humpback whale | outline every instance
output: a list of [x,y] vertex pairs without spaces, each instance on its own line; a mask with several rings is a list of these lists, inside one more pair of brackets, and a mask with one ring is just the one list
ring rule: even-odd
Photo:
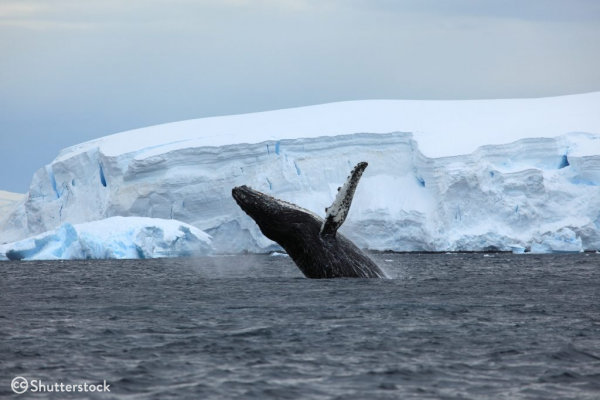
[[348,239],[337,231],[346,219],[359,180],[368,164],[363,161],[355,166],[347,180],[340,188],[332,205],[325,209],[326,215],[324,219],[313,213],[294,204],[275,198],[246,186],[235,187],[232,191],[232,196],[243,211],[255,221],[263,234],[283,247],[302,272],[308,278],[387,278],[386,273],[362,251]]

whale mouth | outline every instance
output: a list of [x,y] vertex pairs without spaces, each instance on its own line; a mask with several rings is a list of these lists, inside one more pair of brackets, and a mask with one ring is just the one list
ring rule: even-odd
[[300,207],[295,204],[279,199],[251,188],[251,187],[244,185],[232,188],[232,196],[241,209],[254,220],[258,222],[257,218],[264,221],[265,218],[289,218],[293,215],[308,215],[320,224],[324,221],[316,214],[306,209]]
[[241,187],[236,187],[232,189],[232,196],[236,201],[239,204],[245,197],[243,191],[248,187],[244,186],[239,186]]
[[260,192],[254,190],[245,185],[237,187],[232,189],[232,196],[241,207],[247,203],[252,199],[256,200],[259,196]]
[[264,200],[269,197],[262,193],[255,190],[245,185],[232,188],[232,196],[241,209],[254,219],[257,212],[264,208]]

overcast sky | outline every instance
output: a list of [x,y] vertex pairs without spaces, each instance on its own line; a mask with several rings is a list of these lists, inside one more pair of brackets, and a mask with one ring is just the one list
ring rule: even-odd
[[145,0],[0,0],[0,190],[27,192],[34,171],[53,160],[60,149],[87,140],[138,127],[193,118],[260,111],[355,99],[476,99],[538,97],[600,91],[600,0],[591,0]]

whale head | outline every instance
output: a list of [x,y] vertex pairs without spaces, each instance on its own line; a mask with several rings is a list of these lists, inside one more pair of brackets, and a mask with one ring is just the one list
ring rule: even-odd
[[244,185],[244,186],[235,187],[232,191],[232,196],[243,211],[255,221],[264,235],[268,238],[277,242],[284,247],[289,242],[300,240],[304,237],[303,232],[307,230],[314,230],[317,234],[323,222],[323,219],[309,211],[295,205],[273,197]]

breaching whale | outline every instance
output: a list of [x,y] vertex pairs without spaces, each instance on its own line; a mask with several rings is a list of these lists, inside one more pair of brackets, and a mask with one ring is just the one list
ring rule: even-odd
[[232,196],[245,213],[249,215],[258,225],[263,234],[283,247],[295,263],[307,278],[387,278],[386,273],[362,251],[348,239],[337,231],[346,219],[359,180],[368,164],[361,161],[352,171],[344,185],[340,188],[332,205],[326,209],[325,219],[305,209],[257,191],[247,186],[235,187],[232,191]]

